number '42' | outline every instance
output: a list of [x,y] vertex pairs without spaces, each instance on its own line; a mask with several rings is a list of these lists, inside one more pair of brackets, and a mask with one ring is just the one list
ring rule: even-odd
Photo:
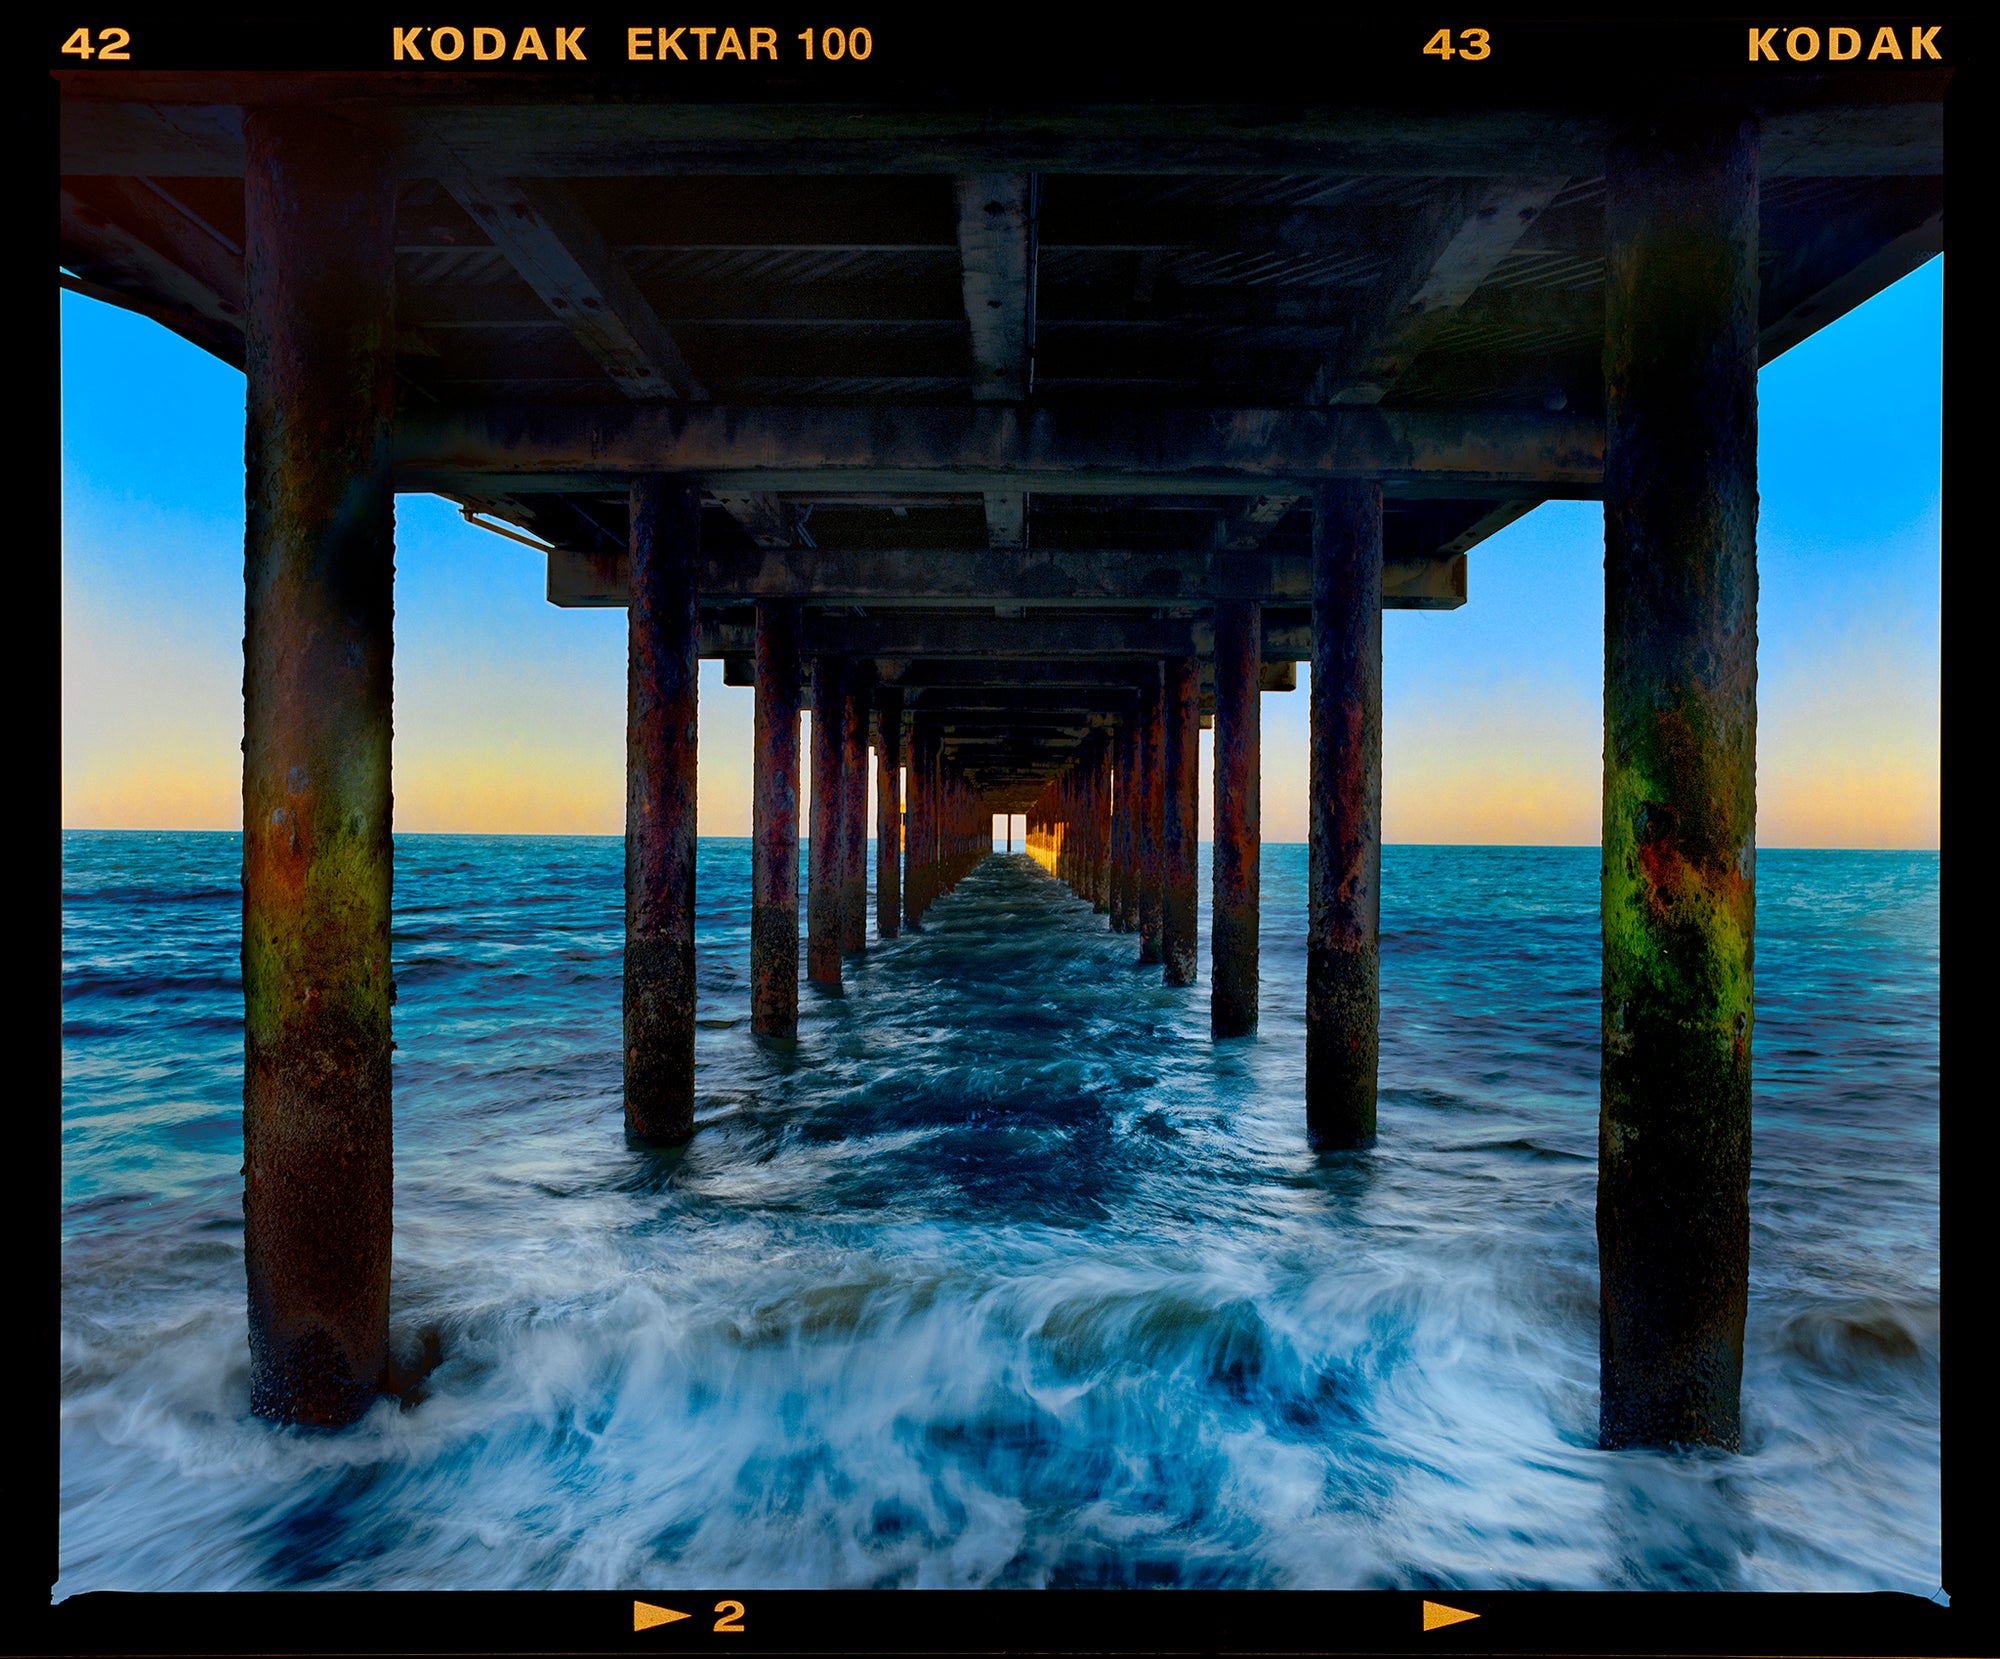
[[73,31],[60,48],[61,53],[88,60],[94,56],[104,62],[129,62],[130,31],[122,28],[106,28],[96,31],[96,43],[94,48],[91,29],[80,27]]
[[1457,45],[1452,30],[1440,28],[1424,46],[1423,53],[1445,60],[1458,56],[1470,61],[1479,61],[1488,58],[1491,52],[1489,31],[1483,28],[1469,28],[1457,32]]

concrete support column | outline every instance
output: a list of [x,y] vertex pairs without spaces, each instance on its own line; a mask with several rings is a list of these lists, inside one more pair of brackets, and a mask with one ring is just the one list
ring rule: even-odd
[[1666,111],[1615,139],[1607,159],[1605,686],[1602,890],[1602,1071],[1597,1223],[1601,1274],[1601,1435],[1604,1445],[1691,1443],[1737,1448],[1748,1276],[1755,830],[1758,202],[1757,130],[1739,113],[1691,108]]
[[866,952],[867,914],[868,713],[873,677],[873,664],[852,663],[843,709],[841,919],[841,948],[844,955]]
[[905,924],[912,931],[921,931],[929,878],[928,847],[929,821],[933,808],[933,792],[928,772],[929,735],[919,719],[912,723],[907,774],[908,802],[908,837],[905,891]]
[[1055,788],[1055,824],[1058,877],[1074,891],[1074,838],[1072,832],[1071,779],[1066,776],[1057,781]]
[[1139,964],[1162,961],[1163,736],[1164,732],[1162,689],[1157,666],[1150,678],[1141,684],[1136,741],[1136,778],[1135,803],[1137,807],[1136,870],[1138,929],[1140,936]]
[[1116,903],[1114,819],[1117,736],[1115,729],[1107,729],[1102,735],[1103,753],[1100,774],[1099,826],[1100,830],[1100,884],[1104,902],[1102,907],[1108,919]]
[[1095,913],[1108,914],[1111,905],[1109,839],[1111,790],[1111,756],[1108,735],[1100,732],[1092,742],[1090,851],[1091,861],[1091,897]]
[[1216,643],[1213,801],[1211,1031],[1216,1039],[1246,1035],[1257,1028],[1259,963],[1261,632],[1259,607],[1255,601],[1225,600],[1216,604]]
[[1379,939],[1382,525],[1381,486],[1372,480],[1320,484],[1314,492],[1309,811],[1310,906],[1308,936],[1306,1107],[1309,1139],[1319,1149],[1362,1146],[1375,1134],[1379,1003]]
[[945,861],[950,819],[949,769],[944,760],[940,733],[932,732],[927,751],[927,780],[932,792],[932,808],[927,820],[927,866],[926,909],[930,908],[949,888],[949,872]]
[[807,941],[808,979],[813,984],[836,989],[841,988],[842,884],[844,875],[846,730],[848,691],[846,662],[838,657],[822,656],[815,660],[811,814],[808,860]]
[[763,1036],[786,1038],[796,1036],[798,991],[799,781],[800,666],[797,648],[798,608],[791,602],[766,600],[756,607],[753,785],[753,841],[751,967],[752,1031]]
[[699,490],[689,481],[652,476],[634,480],[630,490],[631,597],[629,611],[626,851],[626,938],[624,972],[625,1114],[628,1132],[647,1141],[672,1144],[692,1134],[694,1089],[698,612],[693,573],[699,538]]
[[244,1208],[252,1410],[277,1421],[333,1427],[361,1415],[384,1382],[391,1243],[391,730],[393,522],[391,447],[395,177],[386,149],[344,124],[305,110],[262,110],[246,116],[246,482],[242,969],[245,995]]
[[899,935],[902,913],[902,690],[891,687],[877,692],[877,843],[876,906],[878,940],[893,939]]
[[1194,657],[1175,657],[1164,664],[1163,730],[1162,940],[1165,984],[1192,985],[1197,973],[1199,665]]
[[1135,722],[1130,716],[1122,717],[1115,736],[1114,808],[1112,825],[1111,928],[1113,932],[1131,932],[1136,926],[1136,895],[1134,861],[1135,818],[1133,808],[1135,757]]

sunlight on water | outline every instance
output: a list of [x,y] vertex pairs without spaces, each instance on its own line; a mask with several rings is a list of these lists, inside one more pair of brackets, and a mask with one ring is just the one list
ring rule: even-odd
[[1938,861],[1935,854],[1761,854],[1752,1262],[1743,1456],[1597,1451],[1595,1172],[1598,948],[1594,849],[1385,848],[1381,1136],[1369,1152],[1316,1158],[1303,1144],[1304,848],[1264,849],[1263,1027],[1255,1039],[1212,1044],[1203,982],[1178,992],[1024,855],[989,859],[911,935],[850,962],[844,998],[805,993],[795,1049],[748,1034],[748,842],[701,843],[698,1134],[675,1152],[628,1145],[618,1102],[622,852],[618,840],[406,837],[397,842],[395,1346],[442,1348],[427,1400],[334,1435],[275,1430],[249,1417],[242,1253],[237,843],[233,835],[66,834],[61,1596],[97,1589],[1075,1585],[1934,1589],[1938,1581]]

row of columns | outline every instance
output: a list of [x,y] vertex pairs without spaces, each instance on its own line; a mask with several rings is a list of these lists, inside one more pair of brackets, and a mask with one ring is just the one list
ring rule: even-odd
[[[1029,853],[1105,914],[1113,931],[1138,933],[1140,964],[1161,963],[1164,983],[1189,986],[1196,980],[1198,852],[1199,663],[1192,657],[1169,658],[1138,686],[1136,713],[1087,743],[1071,767],[1049,783],[1028,810]],[[1211,946],[1211,1030],[1217,1038],[1254,1032],[1258,1019],[1261,617],[1255,601],[1224,601],[1217,606]],[[1325,1144],[1345,1144],[1334,1130],[1322,1127],[1315,1136]]]
[[[909,772],[910,800],[905,837],[904,924],[914,931],[921,930],[923,916],[937,899],[949,893],[990,849],[990,818],[982,818],[982,799],[944,748],[943,734],[930,722],[916,716],[911,720]],[[987,831],[984,845],[977,838],[982,823]]]
[[[877,804],[876,927],[878,939],[894,939],[905,926],[917,931],[931,902],[954,887],[985,849],[977,846],[978,797],[925,721],[913,721],[905,766],[905,719],[901,689],[874,686],[871,664],[823,655],[811,664],[815,712],[805,938],[808,982],[830,989],[842,987],[842,959],[866,952],[868,750],[874,748]],[[799,725],[802,667],[797,651],[798,607],[788,601],[762,601],[757,608],[755,657],[756,743],[753,784],[752,1026],[760,1036],[791,1037],[797,1028]],[[906,819],[902,792],[907,771],[909,802]]]
[[[1747,1270],[1754,879],[1757,137],[1751,120],[1691,105],[1626,129],[1606,156],[1607,231],[1602,1056],[1598,1214],[1603,1442],[1737,1444]],[[390,975],[395,170],[386,147],[326,111],[289,106],[245,114],[246,588],[243,891],[245,1230],[253,1409],[279,1421],[348,1422],[391,1380],[386,1349],[391,1220]],[[1357,1145],[1375,1129],[1381,766],[1381,495],[1376,483],[1326,482],[1315,491],[1306,1110],[1316,1144]],[[686,479],[640,478],[631,489],[624,1057],[626,1122],[638,1137],[673,1142],[693,1128],[697,489]],[[1082,824],[1090,893],[1175,983],[1193,977],[1195,665],[1170,660],[1110,744],[1110,781],[1077,780],[1092,807],[1038,813],[1037,825]],[[797,1025],[797,622],[776,605],[759,608],[753,971],[756,1028],[777,1035]],[[1217,609],[1216,1031],[1254,1021],[1257,895],[1255,610],[1224,604]],[[834,659],[815,664],[815,831],[807,926],[816,980],[863,943],[866,685]],[[921,721],[912,731],[902,920],[913,925],[991,843],[981,804]],[[904,711],[877,708],[884,780],[895,778]]]

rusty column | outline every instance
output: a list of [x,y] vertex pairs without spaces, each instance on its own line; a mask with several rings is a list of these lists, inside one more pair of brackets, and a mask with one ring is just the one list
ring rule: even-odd
[[1072,886],[1078,897],[1086,901],[1090,899],[1089,874],[1090,773],[1087,743],[1079,752],[1070,776],[1069,798]]
[[886,940],[899,936],[902,912],[902,691],[891,686],[878,691],[876,874],[877,939]]
[[695,1000],[696,769],[698,665],[698,608],[693,572],[699,537],[699,490],[692,482],[649,475],[630,487],[630,566],[626,843],[626,937],[624,975],[625,1113],[628,1132],[650,1142],[686,1141],[693,1129]]
[[1225,599],[1216,605],[1215,721],[1213,746],[1212,953],[1211,1031],[1216,1039],[1245,1035],[1257,1029],[1259,964],[1261,629],[1257,602]]
[[1180,986],[1194,984],[1197,969],[1199,663],[1194,657],[1168,658],[1164,670],[1163,727],[1162,936],[1165,984]]
[[1070,814],[1069,801],[1072,780],[1067,774],[1057,779],[1055,786],[1055,814],[1058,838],[1056,860],[1056,875],[1065,885],[1073,887],[1072,851],[1067,831]]
[[752,1030],[757,1035],[785,1038],[796,1036],[798,991],[799,762],[800,668],[797,647],[798,609],[792,602],[763,600],[756,606],[753,786],[753,874],[751,960]]
[[1137,807],[1136,877],[1140,965],[1162,961],[1163,721],[1162,691],[1157,666],[1151,679],[1141,685],[1138,718],[1135,803]]
[[921,931],[929,873],[927,858],[928,825],[933,806],[933,793],[928,775],[929,735],[920,719],[913,719],[910,732],[910,752],[907,770],[908,807],[907,812],[908,839],[905,878],[905,925],[912,931]]
[[246,481],[242,968],[245,998],[244,1199],[252,1410],[274,1420],[333,1427],[359,1417],[384,1383],[391,1244],[391,730],[393,527],[391,451],[395,178],[386,149],[345,125],[304,109],[255,111],[246,118]]
[[933,731],[929,736],[926,758],[926,780],[931,792],[931,806],[926,823],[926,860],[927,874],[925,896],[926,911],[948,891],[948,871],[944,861],[950,813],[949,774],[943,760],[941,734]]
[[938,858],[940,873],[940,893],[948,893],[957,882],[957,845],[956,841],[958,801],[956,779],[948,762],[941,760],[939,797],[941,805]]
[[1133,801],[1135,758],[1134,719],[1123,715],[1116,730],[1111,884],[1112,888],[1111,929],[1121,933],[1132,931],[1136,925],[1136,897],[1134,877],[1134,826]]
[[950,771],[944,756],[941,733],[933,733],[927,769],[933,789],[933,810],[930,816],[927,854],[930,872],[926,898],[927,909],[950,890],[950,872],[947,860],[951,806]]
[[1093,904],[1101,915],[1109,915],[1112,904],[1112,733],[1101,731],[1096,740],[1098,747],[1098,765],[1096,769],[1096,817],[1092,826],[1092,852],[1097,859],[1091,876],[1097,884]]
[[1379,991],[1379,939],[1382,518],[1380,484],[1370,480],[1320,484],[1314,492],[1309,804],[1309,870],[1306,1109],[1309,1139],[1317,1149],[1349,1148],[1366,1143],[1375,1134]]
[[868,717],[873,674],[872,664],[850,663],[847,693],[843,706],[841,932],[842,954],[858,954],[866,951],[867,907]]
[[1741,113],[1692,107],[1663,112],[1615,139],[1607,159],[1605,687],[1602,888],[1602,1063],[1597,1223],[1601,1274],[1601,1440],[1608,1447],[1692,1442],[1737,1449],[1748,1277],[1755,826],[1758,213],[1758,134]]
[[958,799],[958,809],[956,842],[958,850],[959,879],[970,873],[978,858],[972,835],[973,807],[974,802],[971,788],[962,773],[954,773]]
[[842,882],[844,874],[844,772],[848,691],[846,665],[841,658],[820,655],[814,664],[814,702],[807,936],[808,979],[811,983],[834,989],[842,988]]
[[1098,842],[1098,811],[1102,754],[1097,740],[1094,736],[1086,745],[1081,763],[1082,783],[1079,802],[1083,896],[1091,903],[1094,912],[1101,912],[1106,908],[1099,880],[1101,866]]

